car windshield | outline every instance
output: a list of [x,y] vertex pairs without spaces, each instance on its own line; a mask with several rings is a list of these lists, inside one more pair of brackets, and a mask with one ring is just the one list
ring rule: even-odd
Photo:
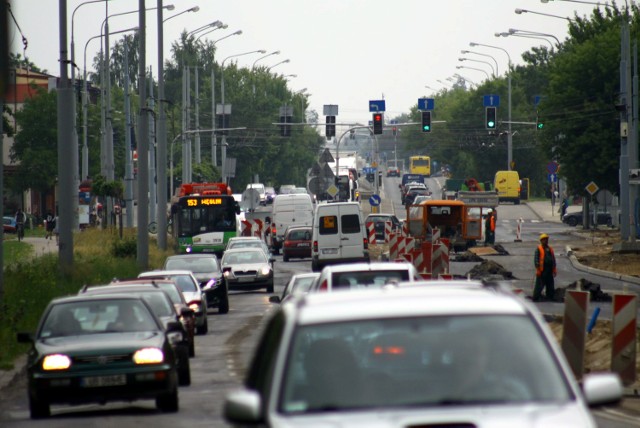
[[123,332],[134,332],[158,330],[160,328],[157,324],[151,313],[141,300],[129,299],[115,299],[111,300],[99,299],[57,304],[53,306],[44,319],[38,338],[47,338],[108,333],[116,331]]
[[295,278],[293,282],[290,286],[288,290],[288,294],[303,294],[309,291],[311,287],[315,281],[317,277],[307,277]]
[[332,289],[374,289],[383,287],[386,284],[406,281],[410,281],[408,269],[397,269],[395,270],[380,270],[372,271],[350,272],[336,272],[332,274]]
[[288,233],[287,238],[287,240],[295,241],[306,240],[310,240],[311,238],[311,231],[308,229],[301,229],[299,230],[292,230]]
[[170,270],[188,270],[194,273],[201,273],[218,272],[220,269],[216,258],[212,257],[208,257],[186,256],[188,257],[168,258],[165,264],[165,269]]
[[223,257],[222,264],[224,265],[247,264],[266,263],[266,258],[264,252],[250,251],[244,251],[246,252],[241,252],[225,253]]
[[278,411],[288,414],[346,409],[427,406],[477,405],[540,402],[557,404],[574,399],[566,379],[543,336],[528,317],[511,315],[457,315],[411,318],[362,320],[302,326],[296,330],[289,349]]

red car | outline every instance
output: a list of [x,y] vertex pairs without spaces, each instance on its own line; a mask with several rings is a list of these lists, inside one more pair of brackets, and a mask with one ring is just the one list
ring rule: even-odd
[[283,248],[282,247],[283,261],[286,262],[293,258],[311,258],[311,252],[312,230],[311,226],[292,226],[287,228],[284,239]]

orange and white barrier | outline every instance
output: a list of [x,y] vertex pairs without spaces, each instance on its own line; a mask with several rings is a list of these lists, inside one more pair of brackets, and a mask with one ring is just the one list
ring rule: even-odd
[[524,221],[521,217],[517,221],[516,236],[516,240],[515,238],[514,242],[522,242],[521,236],[522,228],[521,226]]
[[391,234],[391,235],[389,239],[389,258],[390,260],[394,260],[398,258],[398,241],[403,238],[400,236],[396,234]]
[[375,226],[374,222],[367,222],[366,225],[367,232],[368,234],[368,238],[369,244],[376,244]]
[[611,366],[612,371],[618,373],[624,385],[632,385],[636,380],[636,360],[637,296],[630,294],[614,294],[613,299],[613,313],[612,328],[613,332],[612,343]]
[[384,242],[387,243],[388,243],[389,237],[392,232],[393,232],[392,226],[392,222],[388,221],[385,222],[384,235]]
[[263,239],[262,233],[263,229],[263,222],[259,218],[254,220],[242,220],[241,236],[255,236]]
[[562,349],[577,380],[582,378],[584,370],[584,357],[586,338],[587,315],[589,299],[589,292],[574,290],[567,290],[565,296],[565,308],[563,326]]

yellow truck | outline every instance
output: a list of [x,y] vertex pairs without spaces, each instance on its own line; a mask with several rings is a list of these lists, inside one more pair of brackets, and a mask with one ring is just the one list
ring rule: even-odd
[[498,194],[499,202],[512,202],[516,205],[520,203],[521,183],[519,175],[517,171],[497,171],[494,180],[494,188]]

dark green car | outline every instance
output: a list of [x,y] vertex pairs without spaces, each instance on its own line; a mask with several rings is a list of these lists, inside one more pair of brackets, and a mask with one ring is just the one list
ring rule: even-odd
[[182,340],[182,328],[179,322],[172,322],[166,329],[144,300],[136,296],[112,294],[108,295],[87,295],[58,298],[50,302],[41,319],[36,333],[18,333],[17,338],[20,343],[33,343],[28,355],[27,367],[29,403],[31,418],[42,418],[50,416],[50,404],[66,404],[103,403],[109,401],[131,401],[139,399],[155,399],[157,407],[164,412],[178,412],[178,385],[176,367],[176,358],[170,341]]

